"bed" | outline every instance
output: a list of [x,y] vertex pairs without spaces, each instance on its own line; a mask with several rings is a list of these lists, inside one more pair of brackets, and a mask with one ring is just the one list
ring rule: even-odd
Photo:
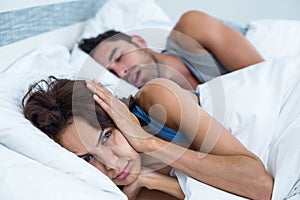
[[[150,47],[159,51],[164,48],[165,40],[174,24],[157,4],[151,0],[141,2],[137,0],[113,0],[57,1],[53,0],[46,3],[41,3],[37,6],[29,5],[13,9],[3,9],[0,15],[3,22],[0,26],[0,53],[1,57],[0,66],[0,160],[0,199],[6,200],[21,199],[41,199],[45,200],[72,199],[126,199],[125,195],[104,175],[96,169],[66,150],[62,148],[30,124],[23,116],[20,105],[21,100],[30,84],[43,78],[47,78],[50,74],[59,77],[87,79],[97,78],[104,83],[109,83],[108,88],[118,96],[123,97],[136,92],[137,88],[121,80],[106,70],[77,47],[79,40],[112,28],[134,34],[139,34],[146,38],[147,42]],[[289,65],[292,71],[286,70],[286,75],[281,83],[290,79],[292,73],[296,83],[298,77],[297,68],[300,63],[300,22],[291,20],[258,20],[247,23],[248,32],[246,36],[268,61],[238,73],[233,73],[221,79],[227,86],[226,90],[230,92],[235,85],[246,85],[257,80],[251,76],[261,70],[260,77],[272,81],[276,78],[284,65]],[[187,199],[199,199],[200,195],[204,199],[244,199],[234,195],[214,188],[194,180],[179,171],[174,170],[174,175],[178,177],[181,186],[185,193]],[[292,186],[284,182],[276,184],[276,191],[272,199],[299,199],[300,177],[296,172]],[[250,138],[245,137],[246,133],[238,136],[251,150],[258,154],[262,154],[262,159],[267,168],[276,175],[277,171],[273,169],[277,161],[269,162],[268,156],[263,154],[267,149],[259,149]],[[203,95],[203,106],[214,116],[213,104],[204,98],[209,96],[209,88],[214,86],[220,79],[216,79],[201,88]],[[241,130],[236,122],[243,118],[242,114],[245,108],[238,108],[240,116],[229,112],[229,117],[235,118],[224,123],[233,131]],[[253,120],[249,119],[250,123],[241,123],[243,129],[254,130],[255,125]],[[287,162],[300,162],[299,150]],[[286,92],[282,86],[276,91],[270,91],[270,98],[276,97],[280,91]],[[258,106],[255,115],[258,119],[267,117],[258,110],[263,108]],[[270,119],[269,123],[275,123],[277,118],[268,115]],[[279,172],[285,174],[286,170],[294,171],[298,170],[291,167]],[[287,188],[291,188],[287,195],[282,193]],[[273,105],[269,101],[265,99],[266,103]],[[261,101],[257,101],[257,105],[261,105]],[[295,101],[288,105],[296,105]],[[276,145],[285,145],[281,143]]]

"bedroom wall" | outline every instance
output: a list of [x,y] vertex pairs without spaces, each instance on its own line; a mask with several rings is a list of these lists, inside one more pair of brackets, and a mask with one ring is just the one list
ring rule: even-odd
[[195,9],[201,10],[207,13],[216,17],[228,20],[244,25],[248,22],[252,20],[261,19],[291,19],[300,20],[300,14],[299,10],[300,6],[300,0],[225,0],[187,0],[183,1],[165,0],[156,0],[157,4],[159,4],[166,12],[175,23],[183,12],[190,10]]

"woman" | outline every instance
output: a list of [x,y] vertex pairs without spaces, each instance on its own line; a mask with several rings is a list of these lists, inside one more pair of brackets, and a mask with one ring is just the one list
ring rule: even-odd
[[[74,81],[49,77],[49,80],[44,80],[32,85],[23,100],[23,110],[25,117],[31,121],[34,125],[63,147],[79,156],[97,168],[109,177],[116,185],[123,186],[123,192],[131,199],[135,199],[142,187],[154,190],[158,190],[170,194],[179,198],[183,198],[183,194],[176,179],[173,177],[167,176],[161,173],[154,172],[144,169],[145,173],[141,173],[141,160],[140,156],[128,143],[124,137],[116,127],[114,123],[111,119],[103,110],[100,106],[96,104],[92,97],[93,93],[88,90],[84,81]],[[157,197],[165,199],[172,197],[163,193],[154,192]],[[138,195],[144,197],[148,195],[154,196],[145,189]],[[96,140],[100,147],[92,149]],[[160,184],[161,182],[169,184]],[[98,136],[101,132],[101,137]]]
[[[24,107],[25,116],[36,126],[46,133],[49,125],[44,125],[38,121],[40,116],[41,122],[48,121],[53,126],[57,127],[55,136],[49,133],[50,136],[64,147],[82,157],[106,174],[118,185],[126,185],[123,191],[128,195],[130,191],[134,191],[133,199],[141,187],[163,191],[178,198],[184,197],[176,180],[164,174],[169,172],[169,168],[163,168],[160,164],[177,169],[198,180],[229,192],[253,199],[271,199],[273,179],[266,171],[261,161],[254,154],[249,151],[227,130],[209,115],[199,106],[197,96],[181,88],[173,82],[163,79],[154,79],[145,85],[135,96],[129,106],[131,113],[126,105],[117,99],[100,84],[93,81],[87,81],[87,88],[93,92],[87,91],[83,82],[78,81],[79,87],[71,81],[64,80],[57,80],[49,84],[47,91],[39,87],[40,91],[28,93],[29,98]],[[96,105],[97,117],[93,114],[93,108],[89,108],[92,112],[84,115],[88,110],[79,98],[88,101],[90,105],[94,106],[92,95],[96,101],[110,117],[101,118],[99,112],[100,107]],[[137,153],[142,153],[143,165],[150,166],[160,172],[140,173],[141,160]],[[152,116],[148,123],[146,118],[139,121],[148,125],[143,129],[132,113],[141,118],[146,113]],[[45,118],[49,111],[57,110],[63,117],[58,118],[56,113],[57,122],[51,117]],[[158,137],[153,137],[149,132],[153,131],[153,127],[159,127]],[[56,98],[54,102],[60,102],[58,107],[49,106],[51,98]],[[206,139],[211,140],[211,145],[203,145]],[[154,162],[148,159],[144,160],[144,156],[153,158]],[[100,126],[93,122],[98,119]],[[65,84],[56,84],[62,81]],[[72,86],[65,87],[68,83]],[[63,106],[66,101],[68,106]],[[71,99],[73,91],[73,103]]]

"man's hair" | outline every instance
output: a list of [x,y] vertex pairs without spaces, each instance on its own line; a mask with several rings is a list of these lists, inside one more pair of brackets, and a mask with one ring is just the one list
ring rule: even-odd
[[131,43],[131,37],[128,35],[118,31],[113,30],[109,30],[105,32],[101,34],[100,34],[96,37],[86,39],[82,39],[79,44],[79,48],[83,50],[85,52],[89,54],[102,42],[105,41],[111,41],[124,40]]

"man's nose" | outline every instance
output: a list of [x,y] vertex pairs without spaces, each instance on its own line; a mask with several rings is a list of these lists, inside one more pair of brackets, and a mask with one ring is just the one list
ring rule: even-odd
[[126,75],[129,70],[129,67],[125,65],[117,64],[112,64],[110,67],[110,71],[113,71],[118,77],[122,78]]
[[119,74],[119,77],[122,78],[126,75],[129,70],[128,67],[123,67]]

